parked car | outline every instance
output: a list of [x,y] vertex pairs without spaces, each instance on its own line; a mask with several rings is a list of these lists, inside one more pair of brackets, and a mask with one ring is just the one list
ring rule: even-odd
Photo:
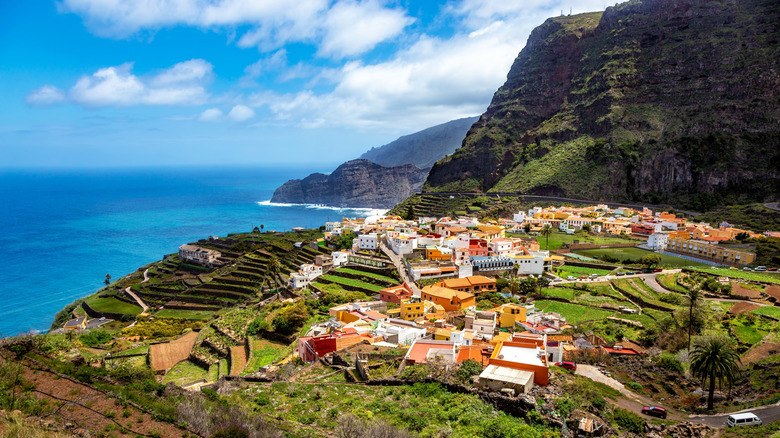
[[653,269],[653,272],[661,272],[664,270],[661,268],[657,268]]
[[569,276],[568,275],[567,280],[572,281],[577,279],[573,276]]
[[617,275],[615,276],[623,276],[627,274],[624,272],[619,272],[615,274]]
[[737,413],[729,415],[726,422],[726,426],[729,427],[754,426],[758,426],[762,425],[762,421],[755,414],[751,412],[745,413]]
[[755,268],[755,271],[767,271],[767,267],[765,266],[759,266]]
[[753,270],[749,267],[743,267],[742,270],[745,271],[751,271]]
[[592,279],[595,279],[599,277],[599,275],[594,273],[590,275],[591,280]]
[[589,277],[582,275],[584,276],[580,276],[579,279],[582,280],[587,280],[588,278]]
[[641,413],[649,416],[653,416],[664,419],[668,416],[665,408],[657,406],[644,406],[641,411]]
[[633,271],[628,271],[624,274],[629,275],[633,275],[636,273]]
[[577,367],[577,366],[574,362],[565,361],[556,363],[556,366],[558,366],[568,370],[575,371],[576,371]]
[[771,267],[766,270],[771,271],[773,272],[778,271],[778,268],[776,267]]

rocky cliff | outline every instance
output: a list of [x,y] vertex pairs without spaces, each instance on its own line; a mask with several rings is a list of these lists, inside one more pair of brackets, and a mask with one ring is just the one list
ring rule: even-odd
[[698,208],[720,203],[777,198],[780,185],[780,10],[775,0],[633,0],[596,13],[551,18],[534,30],[514,63],[503,86],[496,93],[488,109],[470,129],[460,149],[435,164],[425,184],[425,191],[514,192],[618,201],[666,202]]
[[433,163],[451,153],[459,147],[469,128],[478,118],[473,117],[455,120],[404,136],[386,145],[372,149],[362,155],[359,159],[345,163],[329,175],[315,173],[301,180],[290,180],[275,191],[272,201],[290,203],[310,203],[344,207],[368,207],[387,208],[391,207],[411,194],[420,190],[429,170]]
[[348,207],[390,208],[412,193],[420,190],[428,172],[427,169],[421,169],[411,164],[392,167],[384,167],[363,158],[346,162],[329,175],[314,173],[303,179],[290,180],[275,190],[271,201],[281,203],[300,203],[323,204],[331,206]]

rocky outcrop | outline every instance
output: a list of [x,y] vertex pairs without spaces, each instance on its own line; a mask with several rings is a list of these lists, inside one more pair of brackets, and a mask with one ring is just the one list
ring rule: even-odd
[[390,208],[412,193],[420,190],[428,172],[410,164],[393,167],[384,167],[363,158],[346,162],[329,175],[315,173],[303,179],[290,180],[275,190],[271,201],[279,203],[322,204],[329,206],[347,207]]
[[490,106],[469,131],[460,150],[434,164],[425,186],[425,191],[512,192],[573,197],[607,201],[670,203],[701,209],[716,204],[777,198],[780,190],[780,9],[774,0],[636,0],[607,8],[605,12],[551,18],[534,30],[510,70],[505,84],[496,92]]

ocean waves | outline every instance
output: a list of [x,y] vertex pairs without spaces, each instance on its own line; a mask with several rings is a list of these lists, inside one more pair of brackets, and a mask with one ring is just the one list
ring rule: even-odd
[[360,216],[367,217],[374,217],[384,215],[387,211],[387,209],[364,208],[354,207],[338,207],[319,204],[305,204],[283,203],[275,203],[268,200],[256,202],[259,206],[281,207],[294,207],[319,210],[331,210],[341,212],[349,213]]

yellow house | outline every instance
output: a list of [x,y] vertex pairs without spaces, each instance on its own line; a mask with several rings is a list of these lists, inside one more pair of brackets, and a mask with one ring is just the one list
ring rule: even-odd
[[507,303],[490,310],[498,313],[499,327],[502,328],[514,327],[516,322],[525,322],[527,315],[527,309],[520,305],[512,303]]
[[426,301],[430,301],[443,307],[445,311],[455,311],[476,305],[475,297],[472,293],[463,292],[439,286],[427,286],[421,290],[422,299]]
[[402,301],[400,305],[400,315],[401,319],[408,321],[413,321],[421,317],[425,314],[425,303],[421,301],[417,300],[407,300]]
[[450,341],[448,340],[450,340],[452,330],[443,328],[436,328],[434,332],[434,340]]

